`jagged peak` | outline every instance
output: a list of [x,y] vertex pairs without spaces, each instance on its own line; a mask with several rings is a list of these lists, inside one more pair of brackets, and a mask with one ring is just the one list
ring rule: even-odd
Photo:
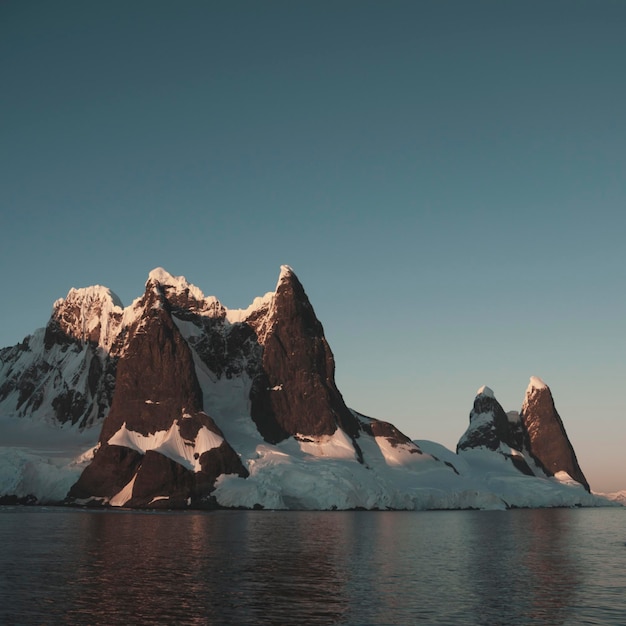
[[181,293],[186,291],[197,300],[201,301],[206,299],[202,291],[194,285],[188,282],[184,276],[174,276],[161,267],[157,267],[149,272],[147,286],[151,281],[167,289],[169,288],[173,289],[175,293]]
[[53,306],[52,317],[46,329],[45,344],[49,348],[55,340],[57,330],[66,335],[82,341],[88,340],[96,343],[104,349],[109,350],[115,338],[119,322],[123,315],[124,311],[120,298],[108,288],[98,285],[82,288],[71,288],[65,298],[58,299]]
[[[268,311],[268,318],[272,319],[273,313],[273,309],[279,289],[284,283],[295,281],[299,284],[299,281],[293,269],[288,265],[285,264],[280,266],[280,272],[276,287],[273,292],[268,292],[264,295],[260,297],[256,297],[250,306],[245,309],[226,309],[226,318],[230,323],[242,322],[253,316],[259,311],[264,309]],[[264,336],[267,329],[263,330],[259,328],[260,333]]]
[[528,387],[527,387],[521,411],[522,414],[526,413],[530,404],[537,401],[546,395],[551,397],[551,392],[549,388],[542,379],[536,376],[531,376]]
[[484,385],[478,389],[476,395],[477,396],[481,396],[488,397],[494,399],[495,399],[495,395],[492,389],[487,386]]
[[284,264],[280,266],[280,273],[278,282],[280,283],[281,281],[285,279],[293,276],[294,277],[296,276],[294,271],[293,270],[289,265]]
[[532,390],[537,390],[548,389],[548,385],[545,384],[542,379],[536,376],[531,376],[529,384],[527,389],[527,393],[534,391]]
[[106,287],[99,285],[94,285],[89,287],[79,288],[71,288],[65,298],[57,299],[54,303],[53,307],[55,311],[64,304],[81,302],[88,303],[100,302],[105,303],[109,303],[116,307],[123,309],[123,305],[121,300],[113,291]]
[[191,306],[196,310],[207,312],[214,315],[224,316],[226,309],[215,296],[205,296],[203,292],[196,286],[191,283],[183,276],[174,276],[160,266],[150,271],[146,285],[146,289],[151,289],[156,293],[162,292],[165,297],[170,303],[176,302],[178,306]]

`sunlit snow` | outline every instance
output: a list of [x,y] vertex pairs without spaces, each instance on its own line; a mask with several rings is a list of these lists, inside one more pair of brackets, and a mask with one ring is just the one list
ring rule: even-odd
[[[273,446],[262,439],[250,415],[250,391],[252,383],[242,362],[237,376],[219,376],[208,368],[195,351],[193,340],[204,332],[194,322],[173,319],[189,343],[202,393],[204,410],[212,417],[249,472],[249,478],[226,474],[219,477],[213,495],[221,506],[275,509],[451,509],[464,508],[503,509],[511,507],[578,506],[608,505],[609,499],[590,493],[564,473],[548,478],[522,453],[502,445],[498,451],[476,448],[457,454],[434,441],[398,442],[392,438],[371,436],[364,431],[354,440],[339,428],[331,436],[317,437],[298,435]],[[47,423],[45,412],[34,411],[31,418],[0,417],[0,495],[34,496],[41,502],[61,501],[93,455],[99,428],[80,432],[75,428],[60,428]],[[221,445],[224,439],[202,426],[193,442],[183,438],[176,420],[170,428],[146,436],[122,426],[107,442],[111,445],[124,446],[144,454],[150,449],[198,473],[202,454]],[[71,291],[67,298],[83,302],[77,332],[82,336],[96,331],[107,310],[115,310],[115,324],[129,328],[142,313],[139,298],[123,310],[118,299],[105,288],[93,288],[93,292]],[[148,278],[200,302],[200,315],[220,315],[233,325],[264,309],[271,313],[275,298],[273,292],[257,299],[246,309],[229,311],[185,280],[156,267]],[[64,351],[54,346],[46,356],[54,366],[54,377],[42,392],[42,406],[49,406],[60,385],[71,386],[77,377],[85,376],[86,351]],[[123,506],[132,497],[133,479],[110,500],[110,505]],[[516,470],[510,456],[521,456],[538,474],[530,477]],[[100,347],[108,350],[115,328],[100,325]],[[16,414],[17,391],[9,393],[1,405]],[[473,415],[472,427],[492,421],[492,414]],[[33,351],[44,341],[44,328],[30,338]],[[26,370],[31,364],[32,355],[25,350],[17,364]],[[532,376],[528,391],[546,388],[542,380]],[[483,385],[477,394],[493,398],[493,390]],[[293,271],[283,265],[278,285]],[[168,499],[167,493],[154,497],[152,503]],[[511,411],[509,421],[519,421],[519,415]],[[87,310],[93,306],[97,312],[93,320]],[[256,328],[259,340],[263,343],[263,329]],[[283,385],[275,384],[272,390],[280,394]],[[190,419],[186,412],[176,419]],[[626,499],[623,492],[612,499]],[[143,401],[148,404],[156,402],[149,397]]]
[[123,446],[144,454],[149,450],[157,452],[193,471],[197,472],[201,470],[200,457],[206,451],[219,447],[224,440],[204,426],[200,428],[194,442],[186,440],[180,435],[179,426],[175,421],[169,430],[158,431],[148,436],[128,429],[125,423],[108,441],[109,445]]

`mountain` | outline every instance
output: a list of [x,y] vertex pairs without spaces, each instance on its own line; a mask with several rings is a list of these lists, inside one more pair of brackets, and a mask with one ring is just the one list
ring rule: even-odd
[[[280,509],[349,509],[504,508],[515,506],[595,505],[607,502],[590,494],[560,460],[555,464],[540,434],[558,419],[541,405],[525,403],[521,414],[506,414],[488,387],[480,388],[470,415],[470,424],[454,453],[432,442],[414,442],[389,423],[350,410],[335,383],[335,360],[306,292],[292,269],[283,265],[275,290],[255,299],[248,309],[230,310],[186,281],[159,268],[150,272],[143,295],[125,308],[113,293],[102,286],[71,290],[66,298],[55,303],[49,324],[17,346],[0,351],[0,417],[0,440],[12,443],[0,447],[0,496],[83,505],[105,505],[137,508],[234,507]],[[62,439],[76,443],[90,432],[96,446],[72,460],[58,455]]]
[[66,298],[54,302],[52,315],[46,327],[38,330],[15,347],[0,350],[0,413],[6,415],[29,416],[60,424],[71,423],[84,428],[102,420],[109,409],[115,385],[117,354],[119,350],[119,334],[123,324],[124,313],[118,297],[105,287],[95,286],[83,289],[71,289]]
[[[211,495],[220,476],[250,477],[251,459],[245,465],[238,455],[250,445],[258,457],[260,445],[298,442],[310,457],[317,457],[316,450],[329,459],[337,454],[363,465],[360,437],[376,438],[375,431],[387,441],[421,456],[419,448],[402,434],[375,420],[356,416],[345,404],[334,380],[335,362],[321,325],[298,278],[290,268],[283,265],[275,292],[267,295],[245,311],[230,312],[214,298],[207,298],[182,277],[174,277],[160,268],[150,273],[143,296],[133,304],[133,314],[126,317],[129,322],[122,330],[125,339],[117,353],[117,378],[111,407],[103,424],[94,458],[67,495],[71,503],[102,502],[132,507],[155,506],[207,506],[217,501]],[[297,493],[287,497],[292,506],[300,500]],[[431,458],[446,473],[452,469]],[[263,496],[252,504],[264,507]],[[245,441],[254,433],[254,442]]]
[[539,377],[531,376],[521,411],[505,413],[500,404],[496,400],[492,390],[487,387],[479,388],[470,417],[470,425],[457,444],[457,453],[478,449],[486,449],[497,452],[509,460],[522,472],[529,475],[550,477],[559,476],[564,480],[572,480],[581,485],[589,492],[590,487],[579,465],[573,448],[569,440],[562,421],[556,410],[549,387]]
[[457,445],[457,454],[474,449],[486,449],[500,454],[511,462],[520,472],[531,476],[535,475],[524,455],[528,453],[527,435],[516,413],[507,414],[496,399],[492,390],[488,386],[483,386],[478,390],[470,416],[470,423],[466,431],[460,439]]
[[550,389],[540,378],[532,376],[530,381],[520,415],[521,421],[529,437],[529,452],[541,468],[545,471],[548,476],[554,476],[562,472],[585,487],[589,491],[590,487],[578,463],[573,447],[568,438],[562,421],[556,409]]

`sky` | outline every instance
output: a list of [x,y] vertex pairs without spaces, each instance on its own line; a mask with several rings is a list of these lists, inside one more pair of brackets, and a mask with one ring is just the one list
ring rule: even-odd
[[14,345],[48,321],[53,302],[74,287],[105,284],[127,304],[142,294],[149,271],[159,265],[189,281],[230,308],[242,308],[275,287],[282,263],[290,265],[303,283],[335,355],[337,383],[349,407],[391,422],[412,438],[434,440],[453,449],[466,427],[477,388],[488,384],[505,410],[520,410],[530,375],[540,376],[550,387],[581,466],[595,491],[626,489],[626,293],[624,288],[626,219],[626,2],[615,0],[214,1],[111,0],[107,2],[6,0],[0,4],[0,267],[4,276],[0,346]]

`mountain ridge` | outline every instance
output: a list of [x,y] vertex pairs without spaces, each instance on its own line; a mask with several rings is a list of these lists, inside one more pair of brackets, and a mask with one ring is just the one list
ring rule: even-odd
[[[488,387],[479,389],[470,418],[470,426],[459,442],[456,455],[429,453],[391,424],[350,411],[335,383],[335,359],[303,286],[292,269],[282,265],[275,290],[255,299],[247,309],[228,310],[214,297],[160,267],[150,271],[143,295],[124,308],[113,292],[102,286],[73,290],[55,303],[49,325],[17,346],[0,350],[0,411],[84,429],[101,425],[98,443],[91,460],[67,491],[67,503],[136,507],[239,506],[250,508],[475,508],[533,505],[532,486],[518,479],[539,480],[547,495],[538,504],[594,502],[585,479],[584,483],[562,451],[574,454],[560,419],[560,450],[547,460],[539,442],[532,443],[524,425],[524,412],[518,420],[510,420]],[[493,464],[516,484],[513,495],[472,475],[476,459]],[[533,424],[558,423],[553,414],[530,415]],[[575,481],[577,475],[581,493],[555,478],[563,473]]]

